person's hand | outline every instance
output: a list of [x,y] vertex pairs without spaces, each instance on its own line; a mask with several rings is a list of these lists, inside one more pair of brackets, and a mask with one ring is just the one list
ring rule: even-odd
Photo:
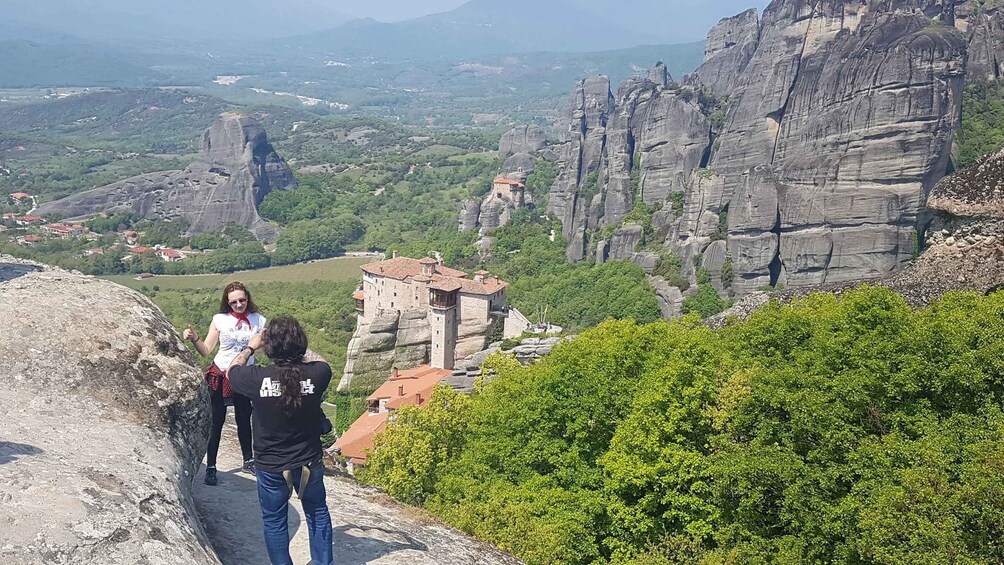
[[183,338],[192,342],[198,341],[198,336],[194,331],[190,323],[183,332],[182,336]]
[[248,346],[252,348],[256,351],[261,349],[263,345],[264,341],[264,329],[253,336],[249,341]]

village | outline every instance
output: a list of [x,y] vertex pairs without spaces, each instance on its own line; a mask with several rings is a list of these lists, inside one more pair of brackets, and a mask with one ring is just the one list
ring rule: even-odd
[[116,230],[103,233],[97,233],[88,228],[85,222],[53,221],[49,218],[34,215],[37,205],[36,196],[23,192],[15,192],[9,194],[0,214],[0,238],[5,238],[7,243],[23,246],[36,246],[52,240],[72,241],[80,243],[87,242],[93,244],[77,252],[80,257],[100,255],[117,251],[123,253],[122,261],[128,262],[148,254],[166,262],[180,261],[196,251],[175,249],[161,245],[141,245],[141,232],[129,229]]

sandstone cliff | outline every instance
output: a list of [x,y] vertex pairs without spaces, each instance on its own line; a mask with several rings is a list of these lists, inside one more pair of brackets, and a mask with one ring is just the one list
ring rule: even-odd
[[[872,282],[889,287],[904,297],[913,306],[926,306],[949,291],[974,291],[982,293],[998,290],[1004,286],[1004,147],[963,170],[945,178],[934,187],[928,201],[928,220],[923,252],[903,269]],[[799,298],[814,290],[839,293],[858,284],[851,282],[825,284],[815,288],[787,289],[774,293],[756,292],[741,298],[733,307],[710,320],[712,326],[720,326],[730,317],[744,318],[772,300],[786,302]]]
[[[629,79],[612,95],[605,77],[590,77],[576,86],[560,174],[551,191],[550,211],[562,219],[569,260],[578,261],[594,254],[596,234],[605,226],[617,226],[638,200],[657,209],[652,225],[665,239],[647,244],[652,251],[674,251],[693,278],[693,264],[713,270],[731,264],[733,291],[744,294],[765,285],[807,286],[885,276],[915,255],[926,197],[948,168],[953,132],[958,127],[968,39],[957,27],[953,3],[930,0],[874,1],[774,0],[759,21],[752,10],[722,21],[709,33],[704,64],[680,85],[662,85],[646,78]],[[722,225],[727,226],[727,242],[709,249]]]
[[0,257],[0,356],[4,361],[0,369],[0,505],[3,509],[0,533],[0,561],[6,564],[75,563],[219,564],[194,509],[190,484],[203,456],[208,434],[209,408],[198,367],[177,333],[153,304],[137,293],[102,280]]
[[141,175],[41,205],[37,211],[41,214],[55,213],[67,217],[77,217],[103,213],[127,212],[147,219],[166,220],[185,219],[188,223],[190,233],[217,232],[230,223],[247,227],[262,241],[274,241],[279,232],[258,215],[257,206],[270,191],[296,187],[296,183],[291,171],[282,157],[273,149],[261,124],[255,119],[231,113],[224,115],[207,129],[203,136],[198,160],[182,171],[168,171]]

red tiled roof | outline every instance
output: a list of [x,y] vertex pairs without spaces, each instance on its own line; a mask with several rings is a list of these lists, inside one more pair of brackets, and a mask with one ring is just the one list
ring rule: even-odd
[[365,299],[363,290],[357,290],[352,294],[352,298],[356,300],[363,300]]
[[[362,270],[370,274],[392,278],[399,280],[403,280],[411,276],[419,275],[422,271],[422,263],[418,260],[406,257],[398,257],[392,259],[370,263],[361,266]],[[442,275],[453,277],[465,277],[468,273],[437,264],[434,268],[435,273]]]
[[389,416],[389,412],[373,413],[366,412],[357,419],[335,442],[335,446],[339,448],[342,455],[351,462],[356,464],[365,462],[368,451],[372,449],[375,435],[384,429]]
[[18,218],[19,220],[32,222],[42,220],[42,218],[38,216],[21,216]]
[[[451,370],[431,367],[427,365],[421,365],[417,367],[399,371],[397,377],[392,377],[366,399],[371,402],[382,399],[389,399],[387,406],[391,409],[410,404],[417,404],[415,394],[421,394],[423,403],[431,396],[431,390],[444,378],[452,374]],[[391,402],[399,399],[404,399],[392,406]]]
[[449,277],[437,277],[429,284],[429,288],[445,292],[451,292],[459,290],[463,287],[459,281],[463,279],[460,279]]
[[25,198],[29,198],[30,196],[29,194],[22,192],[17,192],[13,193],[10,193],[10,197],[14,198],[19,200]]
[[23,240],[29,242],[39,242],[43,240],[44,239],[39,236],[35,235],[27,235],[23,237]]
[[508,286],[508,283],[497,278],[486,278],[481,282],[469,279],[463,278],[441,277],[433,277],[435,283],[429,287],[436,288],[434,284],[444,281],[443,284],[447,281],[454,283],[460,286],[456,290],[466,294],[491,295]]
[[498,177],[494,179],[493,184],[504,184],[521,188],[525,187],[524,184],[516,180],[503,177]]
[[149,249],[146,247],[140,246],[129,249],[131,253],[140,254],[144,253]]
[[162,249],[157,252],[161,255],[171,258],[181,258],[184,256],[179,252],[172,249]]

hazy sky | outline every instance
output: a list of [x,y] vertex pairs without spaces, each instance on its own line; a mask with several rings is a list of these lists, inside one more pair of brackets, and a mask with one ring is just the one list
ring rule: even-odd
[[[389,22],[412,18],[433,13],[452,10],[468,0],[332,0],[327,3],[342,13],[362,17],[368,17]],[[708,12],[708,15],[715,19],[731,15],[750,7],[755,7],[762,10],[771,0],[658,0],[661,5],[668,7],[676,6],[685,9],[690,9]]]
[[[241,38],[289,36],[334,28],[351,17],[368,17],[389,23],[454,9],[468,0],[14,0],[0,0],[0,30],[5,21],[78,36],[110,39],[147,38],[186,38],[218,43]],[[735,14],[752,7],[762,10],[770,0],[473,0],[479,3],[510,7],[532,19],[535,2],[564,10],[577,10],[579,16],[589,16],[634,29],[641,33],[667,43],[699,40],[718,19]]]

